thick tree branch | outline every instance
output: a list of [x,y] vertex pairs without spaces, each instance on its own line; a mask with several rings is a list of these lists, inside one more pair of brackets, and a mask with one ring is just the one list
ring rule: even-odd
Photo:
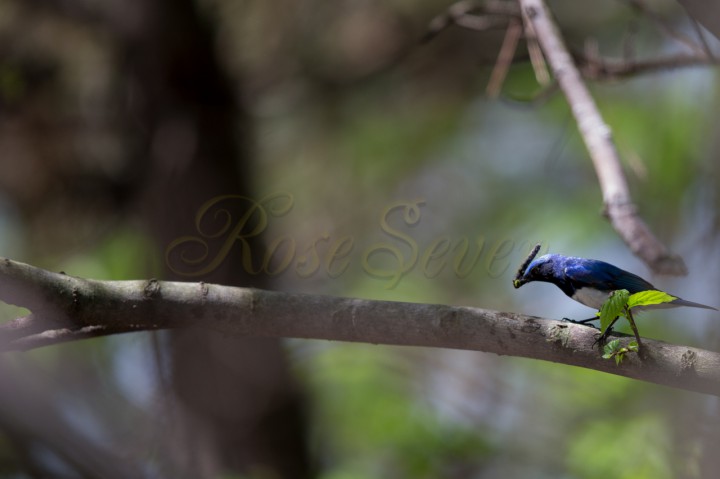
[[632,201],[616,148],[612,140],[611,130],[604,121],[569,52],[543,0],[519,0],[526,17],[532,26],[553,73],[568,101],[594,165],[602,191],[606,214],[614,228],[634,253],[639,257],[656,273],[681,275],[687,272],[682,258],[672,254],[653,234],[637,213],[636,208]]
[[720,353],[648,340],[644,341],[645,360],[630,354],[619,367],[613,361],[601,359],[598,349],[593,346],[598,333],[595,329],[531,316],[466,307],[406,303],[283,293],[198,283],[143,281],[98,281],[57,274],[6,259],[0,261],[0,300],[31,309],[32,315],[0,325],[0,351],[24,350],[87,337],[133,331],[191,327],[212,329],[229,335],[320,339],[394,345],[435,347],[471,350],[543,360],[578,366],[655,383],[720,396]]

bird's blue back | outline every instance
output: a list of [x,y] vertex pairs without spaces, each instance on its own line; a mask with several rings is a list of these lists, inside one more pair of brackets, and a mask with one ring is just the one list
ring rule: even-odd
[[586,287],[609,291],[625,289],[631,294],[643,291],[656,289],[651,283],[636,275],[603,261],[573,257],[562,257],[559,263],[563,265],[563,274],[573,284],[575,288]]

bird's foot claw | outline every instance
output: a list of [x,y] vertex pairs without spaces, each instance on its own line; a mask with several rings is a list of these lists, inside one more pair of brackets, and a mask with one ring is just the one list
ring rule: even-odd
[[608,328],[601,334],[597,337],[592,346],[598,345],[602,345],[606,342],[608,337],[613,333],[613,329],[612,328]]

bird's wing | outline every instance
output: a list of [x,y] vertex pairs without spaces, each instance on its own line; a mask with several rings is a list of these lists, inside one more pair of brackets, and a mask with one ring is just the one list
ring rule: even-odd
[[626,289],[632,294],[643,291],[656,289],[653,285],[642,278],[632,273],[628,272],[608,263],[596,260],[583,260],[567,265],[564,272],[567,278],[574,284],[576,288],[589,287],[597,289],[609,291],[621,289]]

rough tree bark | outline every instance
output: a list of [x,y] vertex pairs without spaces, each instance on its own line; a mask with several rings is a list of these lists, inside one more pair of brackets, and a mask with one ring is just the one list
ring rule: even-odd
[[603,359],[595,343],[600,332],[590,327],[517,314],[465,307],[393,302],[283,293],[200,283],[162,282],[154,280],[126,281],[94,281],[53,273],[9,260],[0,261],[0,300],[29,308],[34,314],[0,326],[0,350],[20,350],[84,338],[131,331],[163,329],[210,330],[239,337],[304,338],[473,350],[538,359],[588,368],[664,385],[720,396],[720,353],[650,340],[643,340],[643,359],[629,353],[619,367],[614,361]]

